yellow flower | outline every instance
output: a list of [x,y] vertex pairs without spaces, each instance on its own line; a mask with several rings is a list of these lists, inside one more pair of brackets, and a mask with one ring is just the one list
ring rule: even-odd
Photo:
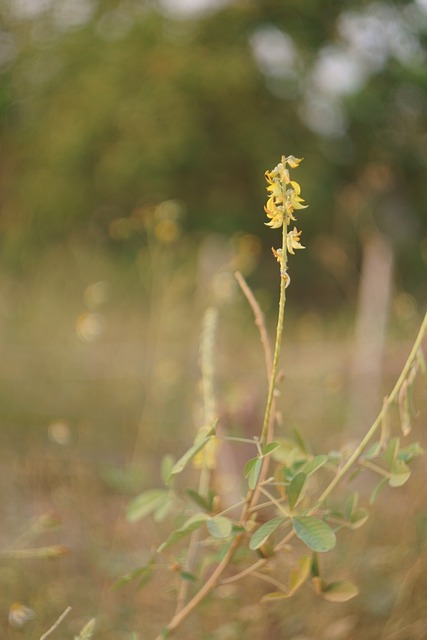
[[271,171],[265,171],[265,177],[268,183],[267,190],[269,195],[267,203],[264,208],[267,216],[271,220],[265,224],[274,229],[279,228],[285,223],[287,226],[291,220],[296,220],[293,214],[295,210],[307,208],[304,201],[300,196],[301,188],[297,182],[290,179],[290,175],[286,165],[294,168],[298,166],[302,159],[295,158],[293,155],[286,158],[282,155],[282,161]]
[[272,252],[275,257],[277,261],[281,266],[281,278],[286,281],[285,282],[285,288],[289,287],[290,281],[290,277],[284,265],[282,264],[283,260],[283,250],[284,249],[280,248],[276,250],[273,246],[272,248]]
[[294,249],[301,249],[306,248],[300,244],[300,237],[302,232],[297,230],[294,226],[293,230],[288,232],[286,239],[287,249],[289,253],[294,254]]
[[303,159],[301,158],[295,158],[295,157],[291,155],[286,158],[286,163],[292,168],[296,168],[300,164]]
[[282,248],[277,249],[277,251],[273,246],[272,248],[272,252],[278,263],[279,261],[279,264],[282,260],[283,256],[283,252]]

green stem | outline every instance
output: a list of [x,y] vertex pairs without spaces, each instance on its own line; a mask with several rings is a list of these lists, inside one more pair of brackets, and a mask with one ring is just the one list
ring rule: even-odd
[[284,221],[282,228],[282,256],[280,264],[281,278],[279,304],[275,346],[274,350],[273,361],[270,377],[268,394],[266,407],[262,429],[260,439],[261,446],[265,444],[268,438],[268,429],[270,421],[277,377],[284,321],[284,314],[286,299],[286,290],[287,280],[284,276],[287,268],[287,246],[286,242],[287,230],[287,226]]
[[426,313],[414,344],[400,375],[386,402],[384,402],[382,409],[368,431],[351,456],[323,492],[317,502],[315,509],[322,505],[343,477],[354,464],[380,427],[385,414],[389,405],[395,401],[398,396],[401,387],[408,375],[415,359],[417,358],[417,352],[421,345],[427,330],[427,313]]

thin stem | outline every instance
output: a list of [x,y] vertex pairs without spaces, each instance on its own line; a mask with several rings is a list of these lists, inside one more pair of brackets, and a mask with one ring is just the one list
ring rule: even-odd
[[[163,631],[167,632],[170,635],[176,630],[183,621],[199,604],[212,590],[217,584],[222,574],[230,562],[236,550],[240,545],[243,534],[238,534],[233,541],[226,554],[205,583],[187,604],[180,611],[175,614]],[[163,640],[162,632],[156,638],[156,640]]]
[[259,579],[269,583],[277,587],[281,592],[282,590],[285,594],[289,594],[289,589],[279,581],[277,580],[273,577],[255,571],[251,574],[255,577]]
[[252,291],[239,271],[236,271],[234,275],[238,283],[250,305],[254,314],[255,322],[259,329],[261,342],[264,352],[267,377],[269,380],[271,375],[272,361],[273,360],[270,342],[267,330],[266,328],[264,315]]
[[363,459],[359,461],[359,464],[365,468],[370,470],[384,477],[390,477],[390,473],[385,469],[380,466],[373,463],[369,461]]
[[70,612],[73,608],[70,606],[68,606],[55,622],[40,638],[40,640],[45,640],[61,623]]
[[315,509],[325,502],[325,501],[343,477],[353,465],[374,436],[381,424],[388,407],[398,396],[401,387],[409,373],[411,367],[414,361],[417,357],[417,352],[421,345],[427,330],[427,313],[426,313],[417,336],[410,353],[398,379],[382,409],[374,422],[351,456],[323,492],[317,502]]
[[[249,575],[269,562],[273,557],[259,559],[258,561],[246,568],[240,572],[222,581],[221,584],[229,584],[237,581],[241,579],[247,575]],[[285,536],[280,542],[276,544],[273,550],[277,552],[287,544],[289,540],[293,538],[295,534],[293,529],[285,535]]]
[[275,497],[270,494],[266,489],[261,486],[259,486],[259,491],[265,495],[271,501],[284,516],[289,517],[289,513],[286,510]]
[[284,221],[282,228],[282,255],[280,264],[281,274],[279,305],[278,318],[276,332],[276,337],[273,360],[270,378],[268,394],[266,407],[260,439],[261,444],[264,445],[267,439],[273,403],[281,346],[286,298],[286,290],[287,280],[284,276],[286,271],[287,263],[287,247],[286,242],[287,226]]

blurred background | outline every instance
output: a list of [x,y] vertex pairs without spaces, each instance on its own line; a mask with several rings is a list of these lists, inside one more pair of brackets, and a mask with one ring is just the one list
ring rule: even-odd
[[[212,305],[220,309],[215,359],[220,424],[234,433],[255,435],[263,414],[266,383],[263,374],[263,356],[251,313],[232,274],[238,268],[252,287],[273,331],[279,278],[271,249],[281,241],[265,224],[265,170],[274,168],[283,153],[305,158],[294,174],[310,207],[298,216],[305,251],[291,257],[283,363],[285,383],[279,406],[284,414],[283,434],[297,425],[318,453],[347,444],[365,432],[400,372],[425,311],[427,250],[427,1],[236,0],[3,0],[0,6],[0,335],[1,549],[13,548],[34,520],[47,513],[63,527],[47,529],[34,545],[65,544],[70,554],[55,560],[3,559],[0,568],[0,625],[2,638],[38,638],[69,604],[74,610],[61,629],[72,638],[89,617],[98,616],[103,638],[134,640],[153,637],[171,609],[169,576],[157,591],[112,590],[116,578],[142,563],[164,533],[158,524],[128,525],[124,508],[131,497],[159,482],[159,460],[168,451],[184,451],[200,424],[199,340],[205,309]],[[226,640],[237,638],[283,637],[301,640],[353,638],[415,639],[425,637],[427,507],[421,461],[410,483],[392,495],[386,490],[368,525],[345,539],[343,549],[330,563],[360,584],[361,596],[349,604],[320,603],[310,591],[278,609],[258,607],[259,588],[251,581],[245,591],[223,592],[197,615],[182,636]],[[37,617],[22,626],[8,623],[8,609],[14,601],[32,607]],[[421,413],[414,439],[426,440]],[[426,393],[416,388],[418,406],[426,405]]]

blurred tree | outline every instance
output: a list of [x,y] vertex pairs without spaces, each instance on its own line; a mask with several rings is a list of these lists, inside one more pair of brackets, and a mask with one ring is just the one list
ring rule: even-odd
[[[5,2],[0,10],[3,23],[0,40],[1,212],[3,259],[7,264],[22,264],[50,244],[72,237],[95,243],[124,239],[130,256],[148,205],[173,198],[181,200],[187,212],[187,229],[218,230],[227,233],[240,230],[259,233],[264,197],[263,171],[273,165],[283,152],[307,157],[299,176],[312,209],[304,222],[304,244],[313,243],[312,259],[321,264],[320,286],[303,285],[307,296],[315,298],[318,289],[325,304],[338,300],[356,278],[361,238],[378,227],[401,252],[398,261],[406,286],[421,295],[427,252],[426,241],[414,242],[426,233],[427,95],[426,35],[427,11],[423,0],[399,2],[278,1],[232,2],[204,14],[175,17],[153,2],[112,1],[99,3],[53,0],[43,3]],[[130,218],[135,222],[119,235],[114,221]],[[302,283],[312,266],[307,260],[298,277]]]

